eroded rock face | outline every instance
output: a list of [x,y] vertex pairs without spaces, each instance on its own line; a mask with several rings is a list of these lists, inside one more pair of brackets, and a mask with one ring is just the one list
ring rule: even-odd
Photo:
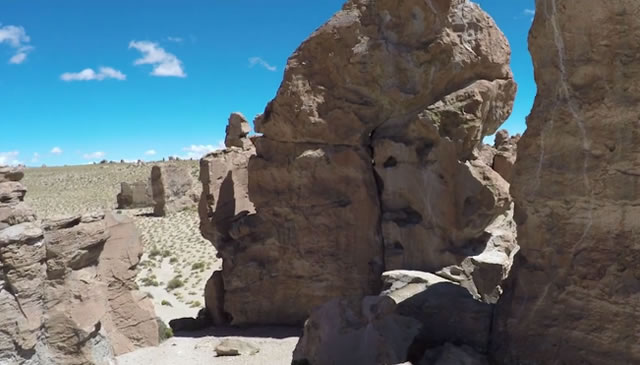
[[172,213],[196,207],[201,191],[187,168],[172,164],[152,166],[151,175],[151,182],[152,196],[155,203],[154,208],[154,215],[159,216],[165,216]]
[[637,110],[640,93],[637,88],[640,72],[637,61],[640,49],[637,38],[640,34],[640,2],[631,0],[599,1],[536,0],[536,15],[528,43],[533,57],[538,92],[532,112],[527,121],[528,128],[518,145],[518,156],[511,190],[516,203],[519,242],[522,248],[515,270],[513,286],[501,300],[497,317],[494,356],[504,363],[513,364],[581,363],[596,364],[640,364],[640,268],[640,137]]
[[[158,343],[157,325],[150,300],[135,294],[135,267],[141,253],[141,246],[131,220],[121,221],[113,216],[105,218],[104,214],[90,214],[57,218],[43,222],[36,221],[34,214],[8,219],[9,226],[0,231],[0,364],[111,364],[115,362],[114,356],[141,346],[151,346]],[[16,201],[2,202],[0,208],[13,208],[24,204],[20,198]],[[148,311],[142,310],[146,303]],[[11,183],[4,181],[0,186]]]
[[132,183],[122,182],[121,185],[121,191],[117,196],[117,204],[118,209],[129,209],[151,207],[155,205],[153,198],[152,190],[150,184],[140,181]]
[[244,116],[240,113],[232,113],[228,120],[228,124],[226,131],[225,145],[227,148],[236,147],[244,149],[252,149],[253,147],[251,142],[248,137],[247,137],[251,129],[249,123]]
[[[508,214],[511,206],[507,183],[492,168],[474,159],[473,151],[485,135],[493,134],[510,113],[516,88],[508,65],[510,52],[506,39],[491,20],[476,4],[462,0],[402,1],[379,0],[375,1],[352,0],[298,48],[289,59],[283,82],[276,97],[255,122],[256,130],[264,135],[254,139],[257,154],[249,162],[249,195],[257,213],[236,216],[225,235],[224,243],[213,241],[223,257],[224,307],[236,324],[301,323],[313,308],[335,297],[376,295],[381,287],[380,274],[386,269],[399,268],[434,271],[461,264],[466,258],[483,254],[492,235],[486,231],[498,218]],[[481,291],[493,291],[503,276],[490,290],[486,284]],[[504,251],[507,261],[511,256],[512,248]]]

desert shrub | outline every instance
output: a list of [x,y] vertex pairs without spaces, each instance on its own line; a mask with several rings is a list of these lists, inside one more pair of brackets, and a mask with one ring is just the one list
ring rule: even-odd
[[158,324],[158,331],[159,341],[162,342],[172,337],[173,337],[173,330],[164,323],[160,318],[156,318],[156,320]]
[[193,308],[201,307],[201,303],[200,302],[196,300],[191,303],[190,307]]
[[163,251],[162,252],[162,257],[164,258],[168,257],[172,255],[172,252],[170,250],[166,249]]
[[153,246],[149,253],[149,257],[151,258],[155,258],[156,256],[160,256],[162,253],[160,249],[159,249],[155,246]]
[[178,258],[174,256],[175,257],[171,257],[169,261],[169,263],[173,264],[178,262]]
[[193,264],[192,263],[191,269],[194,270],[199,270],[204,269],[205,265],[205,263],[203,262],[198,262]]
[[147,277],[144,278],[140,280],[143,286],[152,286],[156,287],[160,285],[159,284],[155,278]]
[[184,286],[184,284],[182,280],[177,277],[175,277],[168,282],[166,287],[168,290],[172,290]]
[[161,303],[161,305],[166,306],[172,307],[172,305],[169,301],[165,300],[162,300]]

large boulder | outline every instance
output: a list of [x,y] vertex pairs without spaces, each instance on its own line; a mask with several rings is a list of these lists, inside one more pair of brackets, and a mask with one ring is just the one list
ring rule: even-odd
[[165,216],[169,214],[196,207],[201,191],[195,180],[192,176],[188,168],[174,164],[154,165],[151,171],[151,183],[152,195],[154,202],[154,215],[159,216]]
[[153,304],[148,295],[140,291],[135,282],[138,271],[137,266],[143,253],[143,247],[139,233],[132,219],[118,214],[106,214],[105,223],[110,236],[98,258],[97,270],[100,280],[107,284],[108,314],[103,320],[107,335],[114,350],[115,356],[144,347],[155,346],[159,344],[158,325]]
[[533,110],[527,121],[527,129],[518,145],[518,155],[511,189],[516,205],[516,218],[521,249],[514,271],[512,286],[501,299],[494,330],[494,355],[501,364],[640,364],[640,230],[640,127],[638,123],[640,68],[637,63],[640,53],[640,17],[640,2],[633,0],[600,1],[536,0],[536,17],[529,38],[538,90]]
[[[398,270],[384,273],[385,290],[378,296],[369,296],[362,298],[351,298],[335,299],[314,310],[305,324],[304,333],[294,352],[294,363],[319,365],[364,364],[373,365],[398,364],[407,361],[417,364],[422,359],[423,364],[453,364],[442,359],[464,358],[463,353],[468,352],[468,357],[487,361],[481,353],[486,352],[490,337],[493,306],[473,298],[468,291],[457,283],[430,273],[414,271]],[[462,344],[462,349],[452,347],[450,343]]]
[[117,209],[128,209],[152,207],[156,204],[154,203],[151,185],[143,181],[139,181],[133,183],[121,182],[121,191],[117,196]]
[[[380,274],[386,269],[443,270],[484,252],[491,237],[486,228],[508,212],[511,206],[507,183],[487,165],[475,160],[474,151],[484,136],[493,134],[510,113],[516,89],[509,66],[510,51],[508,43],[491,18],[476,5],[467,0],[407,0],[400,3],[389,0],[351,0],[323,26],[316,31],[290,56],[279,92],[253,124],[262,136],[252,139],[257,149],[248,166],[248,192],[256,212],[242,211],[219,227],[213,241],[223,260],[224,309],[235,324],[301,324],[313,308],[339,296],[359,297],[378,294],[381,286]],[[486,268],[498,260],[484,260],[479,266]],[[508,260],[513,249],[504,249]],[[499,267],[510,267],[509,261]]]

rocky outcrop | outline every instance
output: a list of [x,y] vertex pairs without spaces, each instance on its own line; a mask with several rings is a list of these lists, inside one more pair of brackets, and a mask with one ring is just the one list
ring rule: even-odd
[[143,246],[133,220],[121,215],[107,214],[105,218],[105,224],[110,235],[98,259],[97,269],[100,280],[107,284],[108,315],[102,319],[109,339],[116,356],[139,348],[158,345],[158,325],[153,304],[148,295],[140,291],[135,282],[138,271],[137,266],[143,253]]
[[[406,361],[416,364],[453,363],[435,359],[452,358],[464,358],[463,354],[469,352],[468,357],[486,360],[483,354],[490,337],[493,306],[474,299],[465,288],[454,282],[430,273],[414,271],[397,270],[383,273],[385,288],[381,295],[358,298],[335,299],[315,310],[305,324],[305,331],[294,352],[294,363],[327,364],[397,364]],[[462,349],[454,347],[449,343],[465,343]]]
[[228,120],[228,124],[226,128],[226,132],[225,145],[227,148],[236,147],[243,149],[251,149],[254,147],[248,137],[251,128],[245,117],[240,113],[232,113]]
[[506,130],[501,130],[496,134],[494,148],[496,149],[496,153],[493,159],[493,163],[492,168],[502,176],[506,181],[511,182],[513,174],[513,169],[517,156],[517,145],[521,137],[520,133],[510,137]]
[[517,145],[522,135],[518,134],[510,137],[508,131],[504,130],[499,130],[495,136],[495,141],[493,146],[483,144],[474,151],[475,158],[481,161],[486,165],[490,166],[495,171],[503,177],[507,182],[511,183],[513,174],[513,169],[517,156]]
[[4,167],[0,166],[0,230],[16,224],[33,221],[37,218],[34,213],[28,205],[23,201],[26,194],[26,188],[20,182],[24,176],[23,169],[11,167]]
[[184,167],[173,164],[153,165],[151,172],[151,183],[152,195],[154,202],[154,215],[159,216],[165,216],[172,213],[196,207],[201,192],[199,187],[190,173],[189,169]]
[[[0,364],[112,364],[115,360],[114,356],[138,347],[158,344],[158,331],[151,302],[137,293],[135,286],[135,268],[141,253],[141,247],[133,222],[98,214],[87,214],[80,216],[59,217],[44,222],[36,221],[34,214],[7,218],[8,226],[0,230]],[[28,209],[24,207],[18,210],[13,208],[23,205],[24,188],[15,186],[16,181],[3,181],[0,185],[2,191],[11,189],[20,193],[1,203],[0,209],[10,208],[19,213]]]
[[150,185],[142,181],[132,183],[122,182],[121,185],[121,191],[117,196],[117,209],[130,209],[152,207],[155,205],[153,198],[152,190]]
[[[203,236],[212,242],[218,251],[218,255],[226,259],[227,265],[234,262],[233,258],[235,247],[229,245],[233,243],[231,228],[238,216],[255,213],[254,204],[249,200],[248,181],[248,164],[251,157],[255,155],[255,148],[248,136],[248,124],[241,113],[234,113],[230,115],[226,138],[227,148],[208,154],[200,160],[200,180],[202,184],[202,193],[199,204],[200,230]],[[216,270],[205,286],[205,305],[214,324],[224,324],[229,322],[230,318],[224,311],[224,286],[222,272]]]
[[509,68],[510,50],[506,40],[490,18],[473,3],[463,0],[413,1],[351,0],[329,21],[309,37],[290,58],[278,94],[254,124],[261,136],[253,139],[257,151],[248,166],[249,198],[256,208],[237,215],[217,233],[225,238],[212,240],[223,259],[224,310],[235,324],[301,324],[313,308],[339,296],[361,297],[380,293],[383,270],[406,269],[439,272],[465,291],[470,299],[495,303],[517,247],[509,219],[512,206],[507,183],[489,166],[474,158],[474,151],[484,136],[493,134],[511,111],[516,87]]
[[515,199],[519,242],[522,247],[515,269],[513,284],[501,300],[495,326],[494,355],[500,362],[510,364],[543,364],[554,363],[577,364],[640,364],[640,273],[638,263],[640,256],[640,140],[637,111],[640,94],[637,87],[640,73],[638,65],[640,25],[640,2],[631,0],[601,1],[536,0],[536,15],[529,39],[538,91],[533,110],[527,121],[527,130],[518,144],[518,154],[511,191]]

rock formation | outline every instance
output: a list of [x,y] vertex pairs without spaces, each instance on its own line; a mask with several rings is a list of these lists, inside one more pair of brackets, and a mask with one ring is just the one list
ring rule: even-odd
[[501,300],[495,326],[494,355],[501,363],[512,364],[633,364],[640,363],[640,244],[640,137],[637,110],[640,93],[637,86],[640,76],[638,64],[640,27],[640,2],[632,0],[600,1],[536,0],[536,17],[529,38],[538,91],[533,110],[527,121],[527,129],[518,145],[518,154],[511,191],[515,199],[519,241],[522,247],[511,288]]
[[[253,139],[257,152],[248,165],[248,192],[256,212],[225,202],[227,219],[210,234],[208,219],[203,222],[203,234],[215,244],[224,260],[222,274],[212,278],[211,287],[225,295],[212,306],[219,314],[220,302],[233,324],[301,324],[313,309],[337,297],[359,298],[380,293],[381,275],[385,270],[406,269],[432,272],[450,285],[463,309],[466,301],[479,302],[483,332],[490,322],[491,308],[502,292],[501,283],[509,271],[517,246],[507,181],[473,154],[483,137],[494,133],[510,113],[516,88],[509,67],[510,48],[493,21],[477,5],[465,0],[350,1],[330,20],[308,38],[289,59],[283,82],[275,98],[255,121],[256,131],[264,135]],[[356,302],[332,301],[343,318],[366,316]],[[486,351],[486,330],[480,340],[470,333],[460,341]],[[299,359],[316,352],[309,345],[298,351]],[[315,335],[307,325],[308,344],[313,344]],[[443,347],[450,337],[432,340]],[[394,351],[386,352],[383,358],[392,359]],[[201,210],[210,214],[204,218],[217,215],[217,211]],[[421,322],[426,314],[416,315],[413,319]],[[227,194],[219,193],[219,200],[229,199]]]
[[117,196],[117,209],[130,209],[152,207],[155,205],[150,184],[142,181],[132,183],[122,182],[121,185],[121,191]]
[[189,169],[184,167],[173,164],[161,165],[157,165],[153,166],[151,172],[151,183],[152,195],[154,202],[154,215],[159,216],[164,216],[176,212],[196,207],[200,194],[200,190],[194,179],[191,175]]
[[478,159],[498,173],[509,183],[512,181],[513,169],[517,156],[517,144],[521,137],[520,133],[510,137],[507,130],[501,130],[496,133],[494,145],[493,146],[482,144],[474,153],[476,158]]
[[240,113],[232,113],[228,121],[228,125],[226,131],[225,145],[227,148],[236,147],[244,149],[253,149],[253,146],[251,142],[247,137],[249,133],[251,128],[248,122],[244,116]]
[[[250,214],[255,212],[253,204],[249,199],[248,192],[248,167],[249,159],[255,155],[255,148],[248,136],[248,124],[242,115],[237,112],[230,115],[226,138],[227,148],[207,155],[200,160],[200,180],[202,184],[202,193],[199,204],[200,230],[203,236],[212,242],[218,251],[218,255],[224,258],[227,265],[233,263],[235,248],[228,245],[233,244],[230,229],[239,214]],[[215,324],[228,323],[229,319],[224,310],[224,300],[223,277],[220,271],[213,273],[205,288],[205,303],[211,318]]]
[[23,201],[26,190],[19,183],[22,175],[8,174],[4,168],[0,168],[0,208],[7,218],[3,219],[4,226],[0,230],[0,364],[113,364],[114,356],[141,346],[152,346],[158,344],[158,330],[152,303],[137,291],[134,280],[141,249],[137,231],[130,220],[102,214],[62,217],[39,222]]

